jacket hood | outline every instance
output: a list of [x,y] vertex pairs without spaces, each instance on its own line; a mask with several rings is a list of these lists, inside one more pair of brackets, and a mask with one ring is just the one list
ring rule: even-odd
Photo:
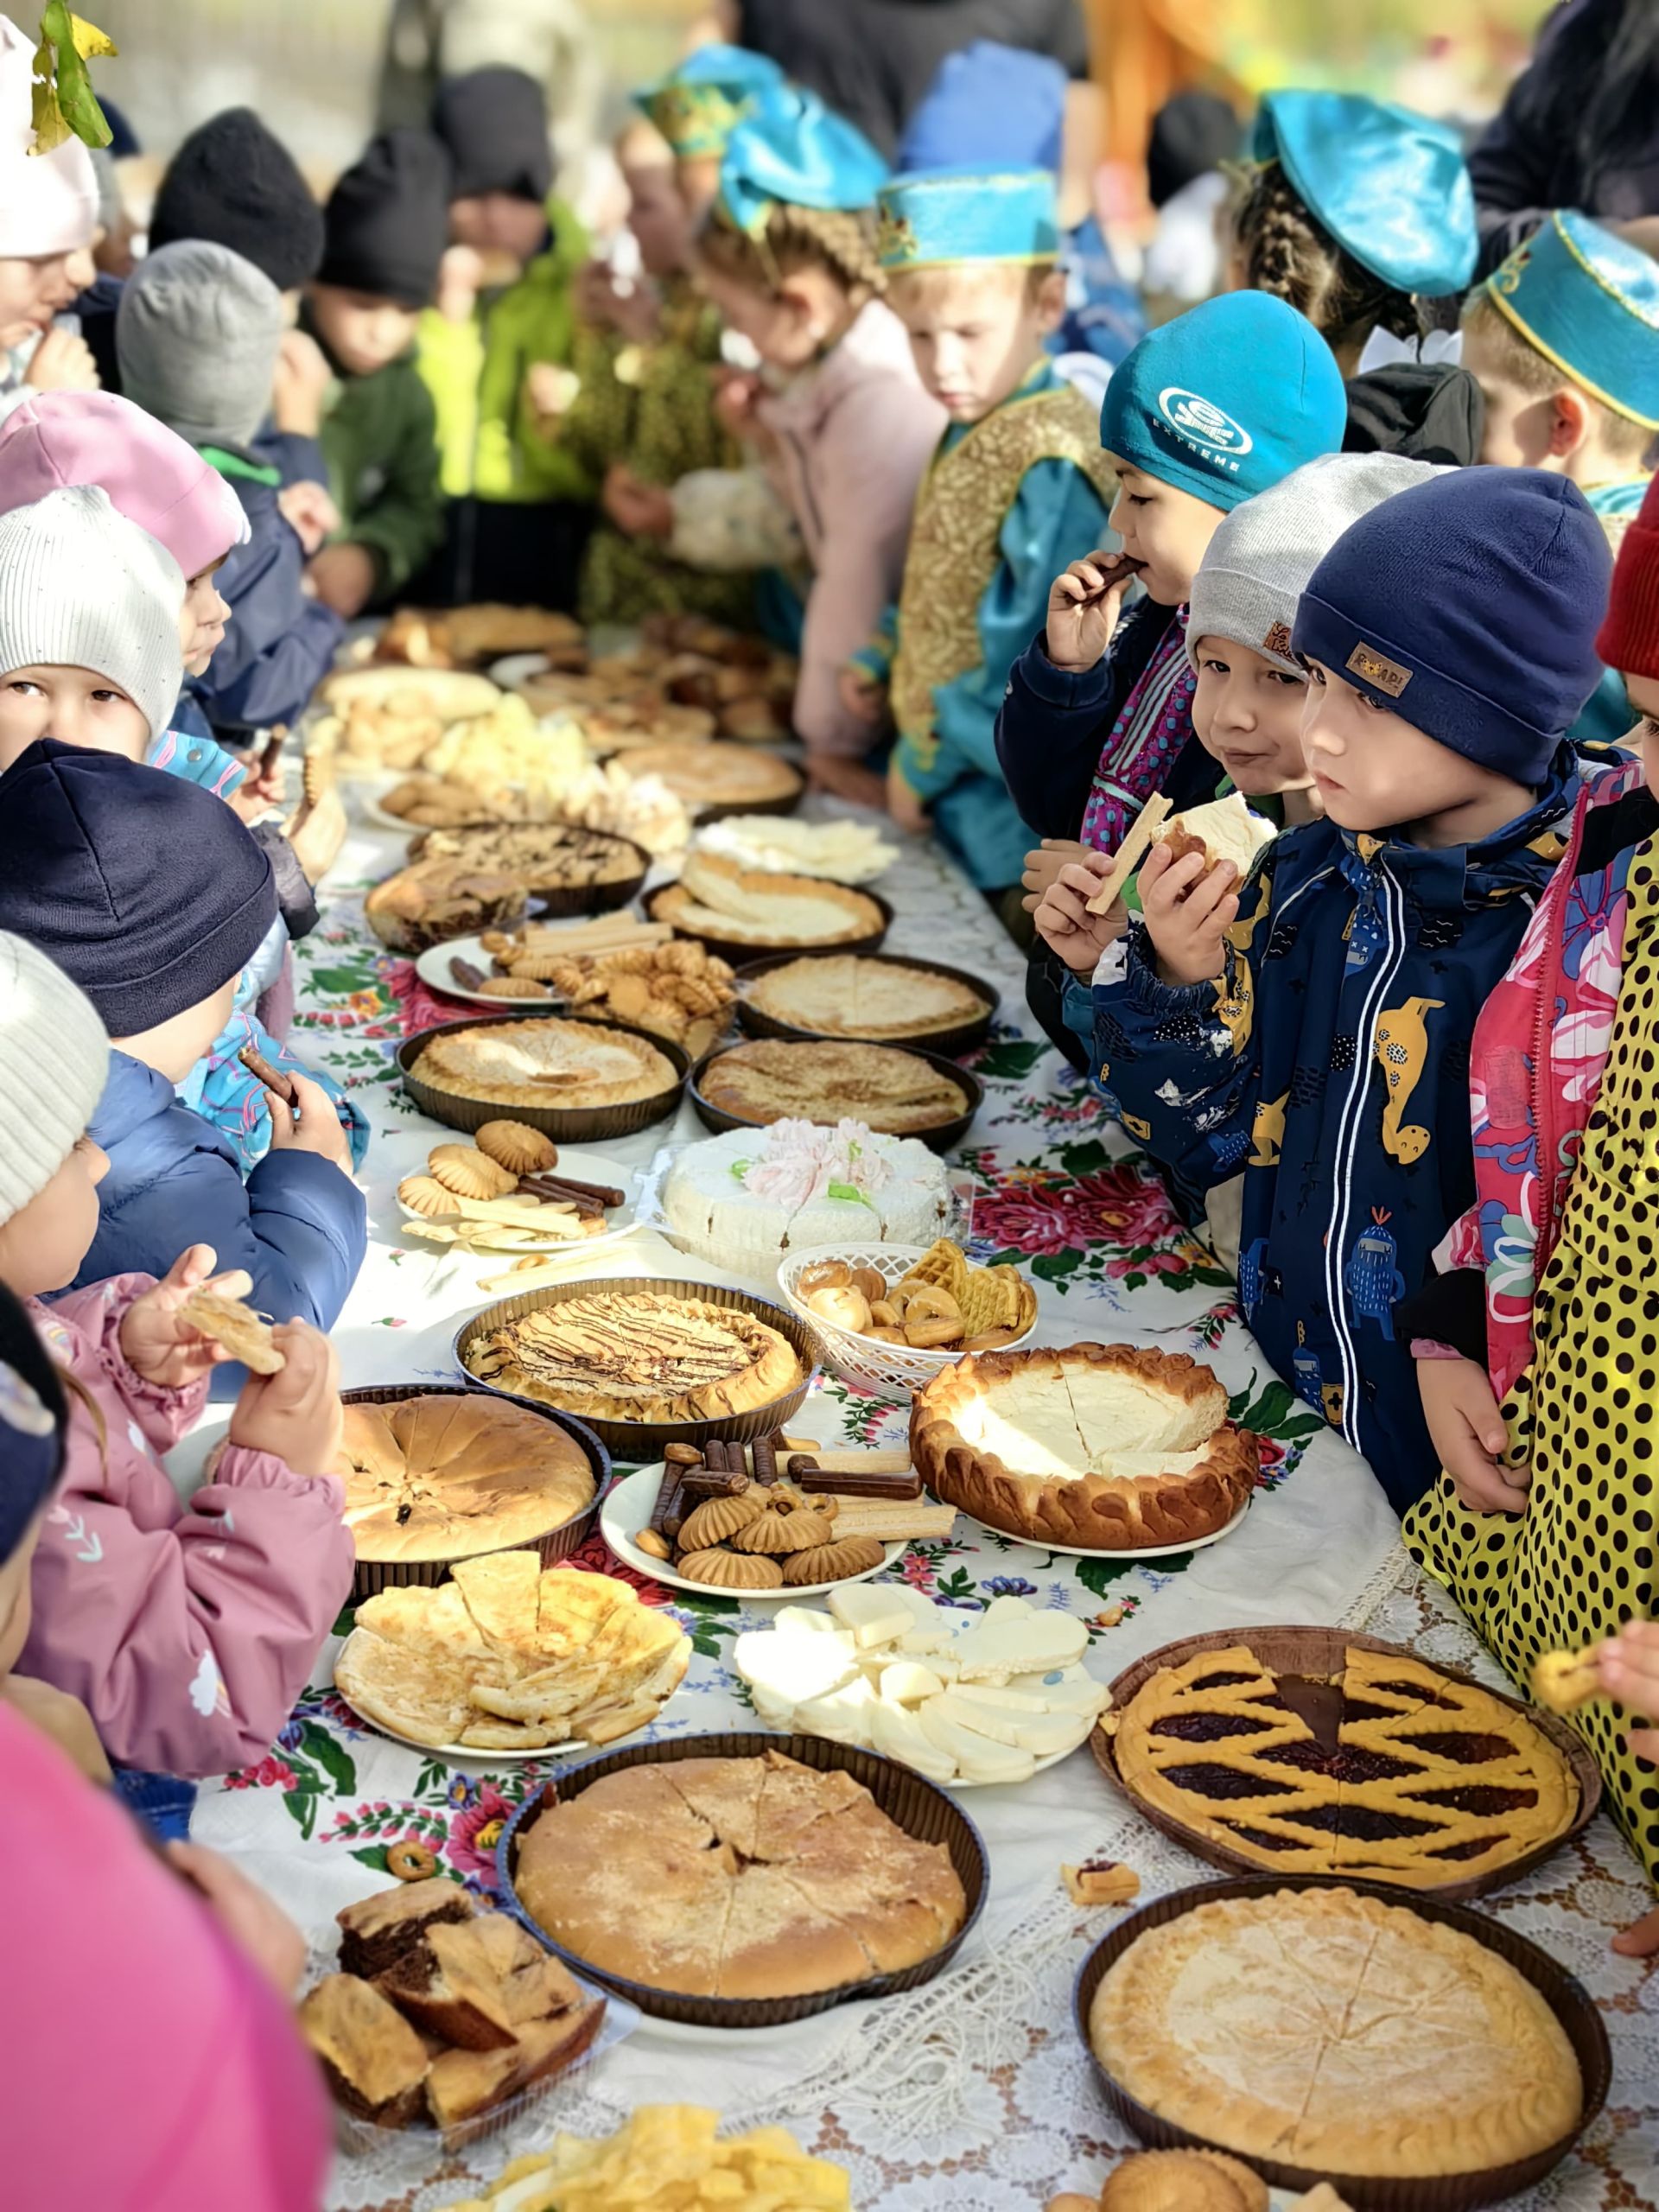
[[153,1166],[159,1169],[178,1156],[181,1149],[218,1153],[236,1165],[237,1156],[227,1138],[204,1118],[192,1113],[179,1102],[171,1084],[161,1073],[125,1052],[111,1049],[106,1083],[86,1134],[111,1157],[125,1185]]

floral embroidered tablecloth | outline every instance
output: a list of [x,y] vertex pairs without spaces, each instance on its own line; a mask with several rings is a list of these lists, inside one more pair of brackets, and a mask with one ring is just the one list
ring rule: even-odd
[[[1078,1613],[1089,1624],[1091,1669],[1107,1680],[1147,1650],[1200,1630],[1287,1622],[1387,1624],[1394,1606],[1414,1636],[1436,1604],[1403,1565],[1395,1524],[1368,1469],[1268,1368],[1236,1315],[1230,1279],[1173,1217],[1155,1179],[1032,1025],[1023,1001],[1023,962],[967,881],[933,850],[912,843],[881,886],[898,912],[887,949],[952,960],[995,982],[1004,998],[993,1039],[974,1060],[988,1096],[959,1160],[972,1179],[976,1254],[1019,1259],[1039,1288],[1039,1341],[1154,1340],[1209,1360],[1264,1445],[1261,1486],[1242,1524],[1217,1545],[1139,1565],[1039,1551],[959,1519],[950,1540],[912,1547],[893,1573],[944,1604],[972,1612],[1003,1592]],[[991,1898],[954,1971],[924,1991],[748,2038],[645,2026],[551,2094],[512,2135],[442,2169],[404,2141],[338,2164],[332,2204],[441,2206],[556,2125],[602,2131],[640,2101],[677,2098],[718,2106],[736,2123],[774,2118],[849,2167],[860,2212],[1001,2212],[1068,2186],[1096,2186],[1122,2132],[1097,2100],[1069,2022],[1069,1977],[1108,1916],[1076,1913],[1059,1888],[1059,1863],[1102,1852],[1138,1866],[1149,1892],[1205,1878],[1205,1870],[1130,1814],[1084,1749],[1021,1787],[963,1793],[991,1855]],[[476,1284],[490,1265],[458,1262],[404,1239],[392,1192],[443,1135],[404,1097],[391,1056],[408,1032],[466,1009],[429,996],[408,963],[385,955],[364,926],[361,892],[401,861],[398,840],[359,827],[327,886],[322,927],[299,947],[298,1047],[351,1089],[371,1118],[369,1261],[335,1332],[347,1386],[454,1377],[454,1332],[487,1299]],[[324,1948],[339,1907],[386,1885],[385,1851],[406,1837],[430,1845],[446,1871],[482,1893],[494,1883],[493,1843],[513,1806],[550,1770],[537,1762],[453,1769],[364,1728],[331,1689],[332,1641],[310,1688],[266,1758],[203,1792],[194,1832],[238,1857]],[[1591,2212],[1656,2205],[1659,1980],[1606,1952],[1607,1934],[1642,1907],[1635,1864],[1604,1820],[1574,1851],[1506,1896],[1504,1906],[1588,1980],[1607,2010],[1619,2068],[1613,2103],[1580,2154],[1529,2201]],[[733,1637],[768,1609],[643,1586],[647,1603],[672,1604],[695,1642],[691,1672],[658,1726],[668,1734],[753,1724],[727,1657]],[[820,1382],[797,1426],[823,1440],[898,1440],[908,1408],[860,1393],[831,1375]],[[571,1274],[699,1274],[721,1280],[645,1230]],[[703,1134],[688,1106],[677,1122],[602,1149],[626,1169]],[[595,1532],[576,1563],[620,1573]],[[1462,1658],[1474,1647],[1441,1622]]]

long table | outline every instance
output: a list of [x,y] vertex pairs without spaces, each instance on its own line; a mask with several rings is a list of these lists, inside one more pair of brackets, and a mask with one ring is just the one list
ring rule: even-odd
[[[1090,1670],[1108,1681],[1142,1654],[1197,1630],[1294,1622],[1363,1627],[1501,1680],[1447,1602],[1405,1560],[1394,1517],[1365,1465],[1274,1376],[1238,1316],[1231,1281],[1173,1217],[1154,1177],[1034,1027],[1023,1003],[1023,961],[978,895],[938,849],[912,842],[880,887],[897,912],[887,949],[951,961],[993,981],[1003,995],[994,1039],[974,1061],[988,1096],[958,1161],[971,1174],[979,1248],[1020,1258],[1039,1292],[1039,1342],[1129,1341],[1191,1351],[1213,1366],[1264,1446],[1262,1485],[1243,1522],[1214,1547],[1142,1563],[1049,1554],[959,1520],[949,1541],[915,1545],[893,1573],[964,1613],[1007,1592],[1077,1613],[1089,1624]],[[1020,1786],[972,1789],[960,1799],[984,1834],[993,1872],[988,1906],[952,1971],[918,1992],[748,2037],[651,2024],[550,2094],[530,2123],[439,2168],[404,2139],[337,2164],[330,2206],[442,2207],[559,2126],[605,2133],[640,2101],[684,2101],[718,2107],[735,2126],[773,2120],[849,2167],[860,2212],[1005,2212],[1069,2187],[1096,2190],[1126,2133],[1100,2102],[1070,2021],[1071,1977],[1113,1915],[1074,1910],[1060,1885],[1060,1862],[1103,1855],[1136,1867],[1147,1897],[1205,1878],[1209,1870],[1135,1815],[1083,1749]],[[298,947],[298,1048],[351,1090],[375,1130],[365,1172],[372,1249],[334,1335],[346,1386],[455,1379],[452,1340],[462,1319],[490,1301],[475,1283],[491,1264],[456,1262],[404,1237],[393,1190],[446,1133],[410,1104],[391,1057],[406,1033],[467,1008],[433,1003],[408,963],[386,955],[364,925],[362,893],[403,861],[401,840],[358,822],[327,885],[322,926]],[[333,1640],[270,1756],[203,1791],[194,1833],[234,1856],[295,1915],[326,1959],[334,1912],[386,1885],[385,1849],[414,1837],[476,1891],[489,1890],[500,1824],[551,1769],[540,1763],[448,1767],[364,1727],[332,1691]],[[1580,1974],[1602,2005],[1615,2050],[1614,2098],[1577,2155],[1526,2203],[1584,2212],[1659,2207],[1659,1974],[1609,1952],[1608,1937],[1650,1902],[1632,1858],[1604,1815],[1579,1844],[1489,1903]],[[658,1589],[694,1639],[692,1669],[658,1726],[665,1735],[756,1725],[727,1660],[736,1633],[767,1622],[768,1607]],[[823,1441],[899,1441],[908,1408],[825,1376],[795,1425]],[[569,1273],[728,1279],[645,1230]],[[631,1168],[704,1133],[688,1104],[676,1121],[599,1149]],[[601,1572],[615,1565],[595,1531],[578,1560]],[[207,1438],[199,1434],[177,1471],[187,1486]]]

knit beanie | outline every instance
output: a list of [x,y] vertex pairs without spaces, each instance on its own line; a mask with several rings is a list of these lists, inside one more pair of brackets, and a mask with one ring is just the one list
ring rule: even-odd
[[281,294],[271,279],[242,256],[221,245],[190,239],[147,255],[124,287],[116,321],[116,345],[124,391],[129,397],[194,445],[246,446],[270,408],[274,375],[283,329]]
[[0,15],[0,258],[27,258],[73,252],[91,245],[98,220],[98,185],[88,149],[73,136],[48,154],[33,153],[32,89],[35,42],[7,17]]
[[1214,297],[1147,334],[1112,373],[1101,410],[1101,445],[1126,462],[1221,511],[1229,512],[1311,459],[1340,449],[1346,418],[1345,389],[1332,353],[1310,321],[1282,301],[1262,292],[1241,291]]
[[1172,95],[1153,118],[1147,156],[1148,196],[1154,209],[1159,209],[1198,176],[1218,171],[1225,162],[1236,160],[1242,150],[1243,132],[1237,113],[1224,98],[1205,90],[1189,88]]
[[113,755],[41,740],[25,750],[5,776],[0,817],[0,927],[23,933],[81,987],[112,1038],[134,1037],[202,1002],[248,964],[278,912],[270,862],[234,812],[208,790]]
[[0,932],[0,1224],[10,1219],[45,1189],[89,1125],[105,1085],[110,1047],[104,1026],[89,1000],[44,952],[21,936]]
[[1553,753],[1600,679],[1595,635],[1607,601],[1612,562],[1599,521],[1568,479],[1530,469],[1490,467],[1441,473],[1386,501],[1355,522],[1319,563],[1301,600],[1293,637],[1296,653],[1319,661],[1448,748],[1518,783],[1535,786],[1544,779]]
[[164,732],[183,678],[179,623],[185,594],[184,575],[172,556],[155,538],[118,513],[101,487],[82,486],[61,489],[0,517],[0,677],[29,665],[87,668],[128,694],[144,716],[152,739]]
[[55,1366],[25,1306],[10,1290],[0,1285],[0,1567],[13,1557],[57,1484],[60,1473],[68,1413],[65,1389]]
[[1625,530],[1615,563],[1610,605],[1596,640],[1596,654],[1609,668],[1646,680],[1659,680],[1659,478],[1650,479],[1640,511]]
[[224,246],[250,261],[281,291],[294,289],[314,277],[324,251],[322,212],[290,155],[251,108],[225,110],[192,132],[175,152],[156,195],[149,233],[151,251],[180,240],[199,240]]
[[1227,515],[1214,532],[1192,584],[1186,633],[1187,659],[1198,669],[1199,640],[1209,635],[1251,648],[1291,675],[1305,674],[1290,645],[1299,601],[1318,563],[1354,521],[1382,501],[1436,474],[1428,465],[1395,455],[1331,454],[1308,463]]
[[248,517],[228,482],[181,437],[129,399],[111,393],[50,391],[29,393],[0,423],[0,514],[33,503],[67,486],[96,486],[106,493],[116,511],[166,547],[188,581],[249,539]]
[[524,72],[507,67],[488,67],[448,80],[440,87],[434,104],[432,126],[453,164],[448,194],[452,200],[499,193],[541,204],[550,192],[553,171],[545,101],[541,86]]
[[392,301],[410,309],[425,307],[435,289],[441,257],[447,244],[450,163],[441,141],[424,130],[397,128],[374,138],[358,162],[340,178],[324,209],[326,243],[318,282]]

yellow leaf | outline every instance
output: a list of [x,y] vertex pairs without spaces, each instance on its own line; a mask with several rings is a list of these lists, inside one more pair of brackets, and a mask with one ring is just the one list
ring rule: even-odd
[[71,13],[69,19],[73,46],[80,57],[118,56],[119,49],[111,37],[98,27]]

